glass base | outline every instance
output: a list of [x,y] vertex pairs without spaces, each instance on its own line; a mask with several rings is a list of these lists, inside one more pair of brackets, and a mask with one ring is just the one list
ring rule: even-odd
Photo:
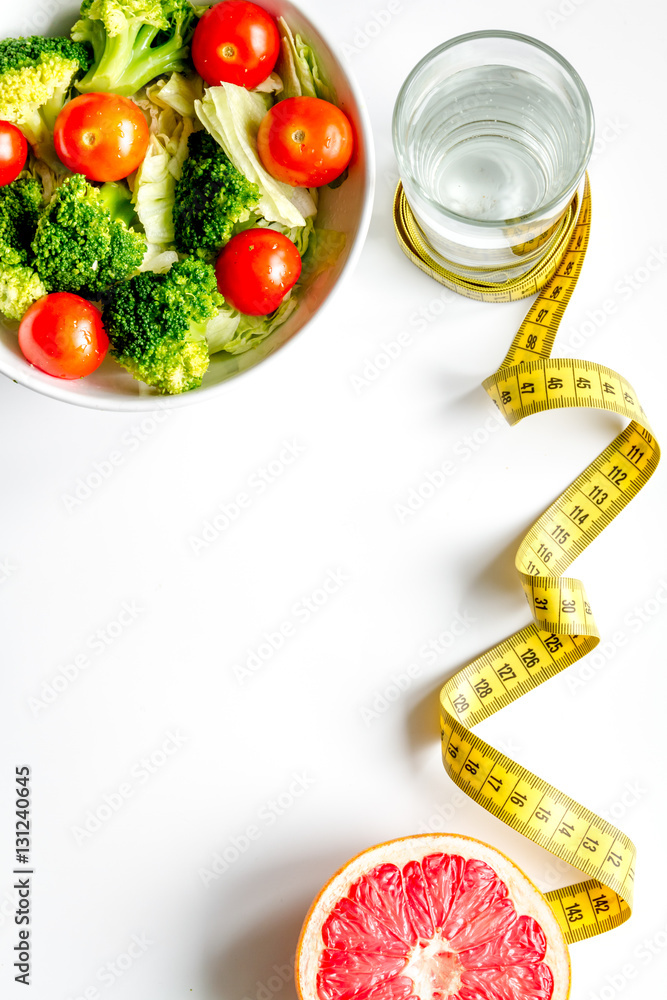
[[[522,242],[513,243],[494,250],[466,247],[445,238],[440,234],[431,234],[408,200],[416,233],[427,255],[439,266],[452,274],[470,281],[500,284],[519,278],[539,266],[561,240],[574,206],[580,202],[584,181],[581,188],[559,217],[543,232]],[[520,225],[508,231],[508,238],[520,238],[525,232]]]

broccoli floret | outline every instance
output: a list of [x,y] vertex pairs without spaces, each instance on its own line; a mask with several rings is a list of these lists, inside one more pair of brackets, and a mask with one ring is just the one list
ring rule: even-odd
[[42,190],[38,181],[33,178],[19,177],[15,182],[0,187],[0,261],[6,265],[25,265],[31,261],[31,243],[34,238],[43,204]]
[[32,266],[33,259],[31,244],[35,234],[43,201],[41,185],[35,178],[21,177],[15,181],[0,188],[0,312],[10,319],[20,320],[27,309],[39,298],[46,294],[46,289]]
[[27,310],[35,302],[47,294],[46,288],[36,272],[29,267],[17,266],[6,266],[0,262],[0,312],[9,319],[20,321]]
[[118,214],[114,210],[114,196],[103,196],[100,189],[92,185],[79,173],[67,177],[58,188],[40,218],[32,245],[36,268],[49,291],[64,291],[76,293],[95,299],[101,297],[111,285],[128,277],[141,265],[147,247],[144,235],[128,227],[123,220],[124,200],[120,197]]
[[189,47],[201,9],[196,8],[187,0],[83,0],[80,12],[81,18],[72,28],[72,38],[78,42],[89,43],[93,50],[93,60],[89,71],[76,85],[80,92],[108,91],[130,97],[155,77],[188,68]]
[[52,135],[56,119],[67,100],[74,80],[88,69],[91,60],[88,47],[66,38],[52,38],[33,36],[26,38],[0,40],[0,119],[12,122],[19,127],[37,155],[44,158],[56,168],[64,169],[53,150]]
[[216,140],[206,130],[191,134],[188,142],[189,156],[184,163],[180,180],[176,184],[173,214],[176,249],[182,253],[191,253],[208,260],[231,238],[236,224],[246,221],[259,202],[260,194],[258,186],[249,180],[234,166]]
[[205,329],[225,301],[218,292],[214,269],[203,261],[188,258],[174,264],[167,273],[142,272],[126,282],[114,286],[108,294],[103,313],[103,322],[111,344],[111,354],[137,379],[155,388],[162,394],[177,394],[198,387],[210,363]]

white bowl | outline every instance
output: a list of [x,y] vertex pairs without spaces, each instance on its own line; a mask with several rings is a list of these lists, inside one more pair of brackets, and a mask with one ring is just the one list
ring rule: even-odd
[[[200,388],[178,395],[163,398],[133,378],[111,359],[106,359],[97,371],[84,379],[69,381],[48,376],[27,363],[17,346],[17,325],[0,324],[0,372],[15,381],[47,396],[77,405],[104,410],[129,411],[154,410],[160,398],[171,406],[190,404],[223,391],[228,380],[254,367],[281,347],[296,334],[309,325],[352,269],[361,251],[369,225],[372,208],[374,183],[374,155],[370,126],[363,99],[356,85],[320,32],[298,7],[286,0],[258,0],[275,17],[284,16],[292,29],[311,44],[336,90],[338,102],[352,122],[355,132],[356,148],[347,180],[337,189],[322,188],[317,219],[318,226],[346,233],[346,246],[336,266],[320,276],[304,290],[300,304],[287,322],[256,348],[238,356],[214,355]],[[51,0],[41,10],[27,17],[8,5],[3,7],[0,17],[0,37],[16,37],[20,35],[66,33],[77,18],[79,5],[68,0]]]

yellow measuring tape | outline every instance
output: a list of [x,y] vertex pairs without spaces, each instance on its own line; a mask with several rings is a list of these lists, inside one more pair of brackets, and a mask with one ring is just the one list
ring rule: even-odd
[[[399,242],[406,255],[425,273],[451,289],[473,299],[491,302],[512,301],[535,294],[554,274],[573,233],[578,215],[578,195],[574,197],[563,217],[549,236],[544,252],[536,266],[526,273],[503,282],[484,282],[484,273],[496,268],[478,268],[478,280],[461,277],[449,271],[436,261],[429,251],[427,242],[413,215],[401,184],[399,182],[394,201],[394,218],[396,231]],[[543,237],[515,247],[515,252],[527,253],[543,241]]]
[[[528,312],[499,370],[482,384],[511,425],[536,412],[565,407],[585,407],[612,411],[630,419],[629,425],[546,510],[523,538],[516,556],[516,565],[534,621],[460,670],[444,684],[440,692],[443,763],[448,774],[461,789],[491,813],[587,876],[587,880],[546,894],[569,942],[582,940],[620,925],[631,915],[636,847],[624,833],[471,733],[470,729],[590,652],[600,640],[582,582],[560,575],[642,488],[658,465],[660,452],[634,390],[620,374],[592,362],[550,358],[557,329],[577,281],[587,246],[592,212],[588,177],[580,209],[570,232],[565,251],[538,275],[524,276],[489,294],[480,285],[470,290],[454,275],[439,276],[431,259],[420,262],[423,270],[466,295],[495,302],[525,295],[525,280],[540,281],[553,263],[553,270]],[[405,251],[412,259],[415,243],[405,244],[406,202],[399,188],[395,205],[396,232]]]

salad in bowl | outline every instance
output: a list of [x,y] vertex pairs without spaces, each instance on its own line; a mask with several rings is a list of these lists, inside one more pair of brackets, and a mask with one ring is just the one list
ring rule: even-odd
[[202,396],[273,352],[305,325],[327,297],[360,248],[368,224],[372,182],[369,133],[355,88],[318,32],[293,5],[271,0],[262,5],[234,0],[199,7],[188,0],[84,0],[65,33],[13,35],[0,40],[0,368],[16,380],[58,398],[104,408],[137,409],[163,395],[182,401]]

